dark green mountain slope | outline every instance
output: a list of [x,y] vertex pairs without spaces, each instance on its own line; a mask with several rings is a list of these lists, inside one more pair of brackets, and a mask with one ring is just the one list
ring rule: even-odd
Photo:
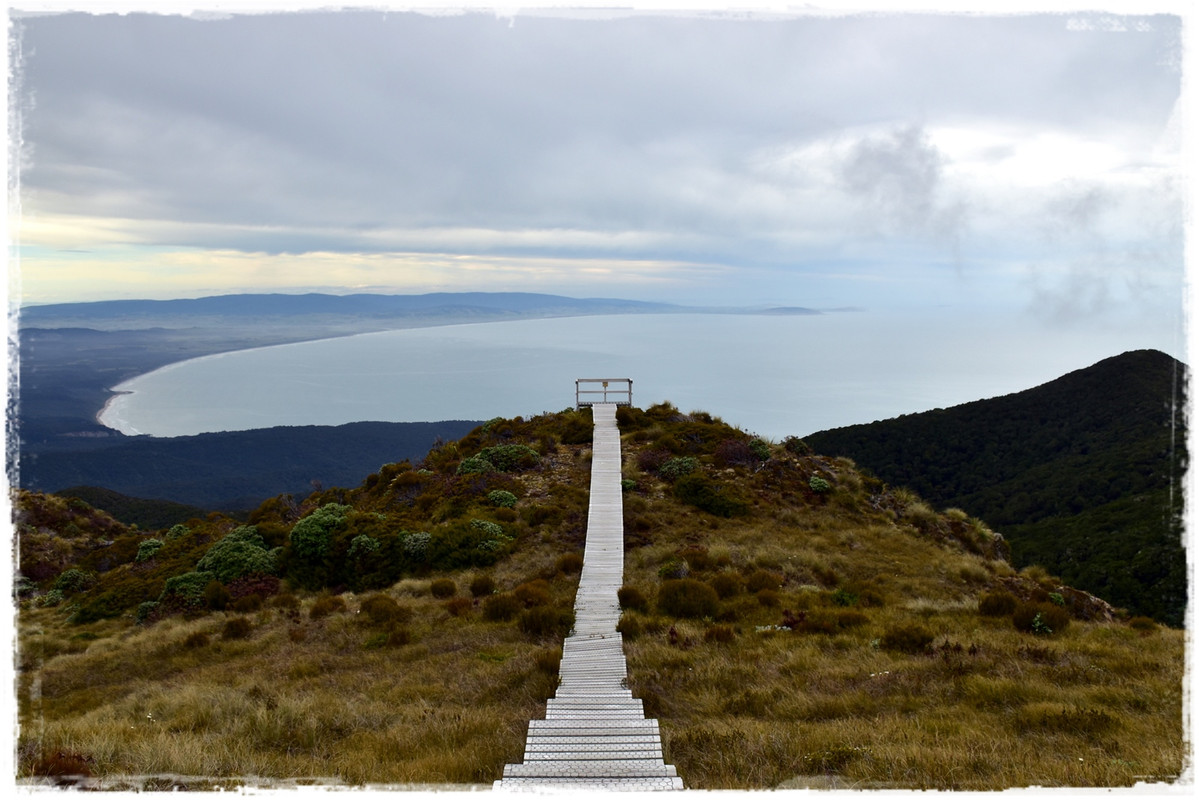
[[23,452],[19,464],[20,487],[53,493],[72,486],[96,486],[140,498],[168,500],[209,509],[238,511],[255,507],[266,498],[288,493],[304,496],[320,485],[353,485],[385,463],[420,458],[439,441],[459,438],[479,423],[467,421],[399,423],[364,422],[335,426],[289,426],[171,438],[129,437],[94,442],[75,450]]
[[1186,599],[1185,555],[1182,542],[1182,475],[1186,467],[1185,416],[1186,365],[1158,351],[1135,351],[1119,355],[1025,392],[878,422],[819,432],[805,439],[818,452],[849,457],[887,482],[908,486],[937,505],[960,507],[1008,536],[1017,565],[1039,563],[1072,583],[1127,609],[1181,625]]

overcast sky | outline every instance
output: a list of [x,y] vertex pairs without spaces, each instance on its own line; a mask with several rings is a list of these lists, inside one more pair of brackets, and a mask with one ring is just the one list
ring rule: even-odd
[[1185,196],[1180,126],[1184,4],[1150,4],[1167,12],[1134,17],[1122,13],[793,15],[543,13],[427,15],[389,11],[240,14],[218,18],[175,15],[13,15],[15,102],[9,113],[19,132],[19,218],[9,230],[19,244],[19,284],[11,291],[28,303],[135,297],[188,297],[230,292],[511,290],[723,304],[785,304],[821,307],[941,304],[1003,307],[1060,320],[1107,315],[1182,319]]

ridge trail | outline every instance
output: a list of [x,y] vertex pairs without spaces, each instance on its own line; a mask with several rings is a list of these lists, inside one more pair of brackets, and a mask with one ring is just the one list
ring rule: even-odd
[[503,777],[493,785],[498,790],[561,788],[640,791],[684,789],[674,767],[664,763],[657,719],[645,719],[641,700],[633,697],[627,685],[627,670],[621,634],[615,630],[621,614],[616,594],[623,581],[623,508],[621,488],[621,450],[615,403],[592,404],[594,430],[591,482],[584,561],[576,597],[574,630],[564,641],[558,690],[547,702],[546,719],[530,721],[523,763],[505,765]]

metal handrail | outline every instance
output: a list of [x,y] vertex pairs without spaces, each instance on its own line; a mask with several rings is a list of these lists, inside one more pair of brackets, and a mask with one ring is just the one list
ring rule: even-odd
[[[618,405],[632,405],[632,380],[628,378],[581,378],[576,380],[576,408],[593,405],[597,403],[614,403]],[[583,389],[584,384],[591,385],[600,384],[602,388],[594,389]],[[598,395],[603,399],[589,398],[583,397]]]

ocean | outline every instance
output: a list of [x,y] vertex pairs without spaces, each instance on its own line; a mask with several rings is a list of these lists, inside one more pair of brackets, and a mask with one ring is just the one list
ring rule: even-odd
[[1128,350],[1154,348],[1179,357],[1178,342],[1150,329],[1049,329],[1015,318],[945,311],[920,313],[844,312],[791,316],[690,314],[566,317],[399,330],[240,351],[179,362],[125,382],[100,416],[101,423],[130,435],[175,436],[286,425],[336,425],[356,421],[427,421],[527,416],[574,406],[576,378],[631,378],[634,404],[643,407],[667,400],[684,411],[704,410],[741,429],[775,440],[998,396],[1027,389]]

